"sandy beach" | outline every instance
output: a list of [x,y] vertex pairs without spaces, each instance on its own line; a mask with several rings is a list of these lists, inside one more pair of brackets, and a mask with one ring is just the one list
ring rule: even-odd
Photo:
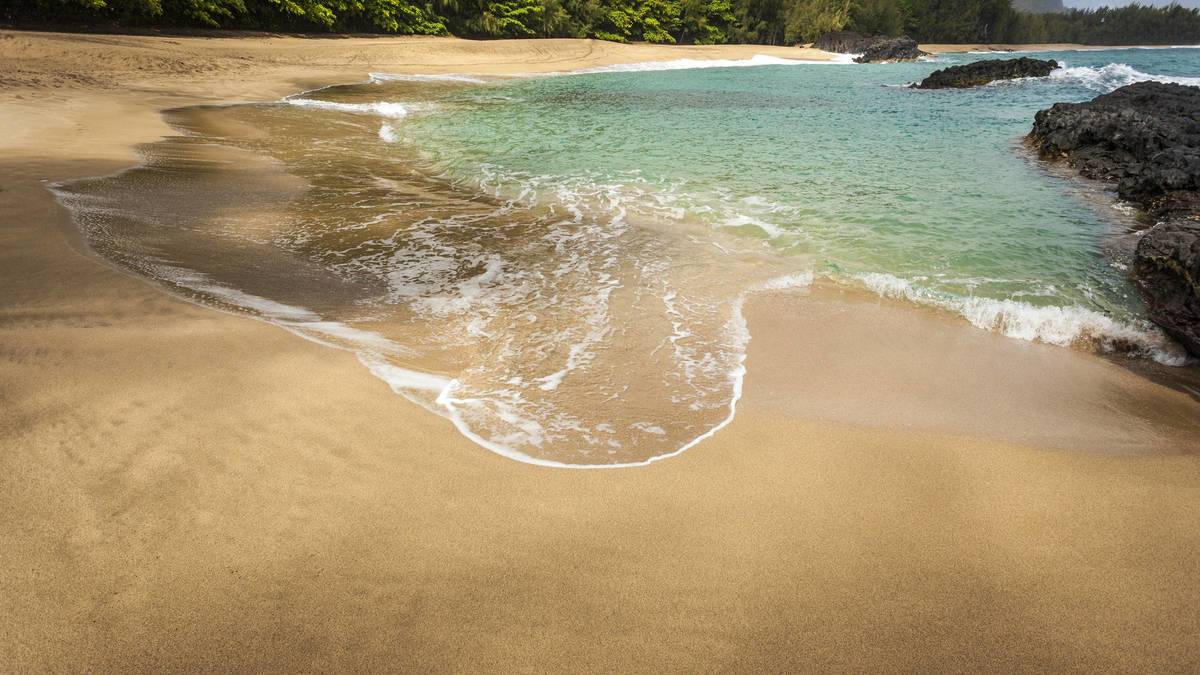
[[757,296],[745,308],[751,333],[745,390],[732,424],[679,457],[634,470],[574,471],[527,466],[492,454],[389,390],[350,354],[308,342],[269,324],[189,303],[116,269],[87,250],[47,183],[114,172],[138,162],[136,147],[171,133],[159,111],[187,105],[270,99],[322,85],[363,80],[368,72],[512,74],[684,58],[829,58],[818,51],[757,46],[667,47],[570,40],[476,42],[445,38],[147,37],[0,32],[0,513],[0,665],[15,672],[208,670],[637,671],[872,670],[1191,671],[1199,668],[1200,406],[1186,376],[976,330],[959,319],[831,285]]

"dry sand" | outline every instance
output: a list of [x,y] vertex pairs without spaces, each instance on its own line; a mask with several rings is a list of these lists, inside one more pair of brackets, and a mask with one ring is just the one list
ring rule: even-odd
[[321,83],[361,79],[368,70],[483,72],[559,70],[613,62],[801,53],[760,47],[666,48],[573,41],[471,42],[447,39],[204,39],[0,33],[0,665],[5,671],[318,670],[954,670],[969,669],[1183,671],[1199,669],[1200,407],[1191,398],[1097,357],[1003,339],[949,318],[835,288],[761,297],[746,308],[753,335],[745,395],[734,423],[683,456],[638,470],[580,472],[537,468],[505,460],[466,441],[445,422],[393,395],[348,354],[313,345],[272,326],[182,302],[85,254],[43,181],[110,172],[137,160],[130,146],[168,132],[155,111],[189,103],[268,98]]

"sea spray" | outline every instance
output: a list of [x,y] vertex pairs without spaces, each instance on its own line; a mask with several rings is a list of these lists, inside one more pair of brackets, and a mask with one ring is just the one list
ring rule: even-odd
[[1152,81],[1193,86],[1200,86],[1200,77],[1174,76],[1142,72],[1124,63],[1111,63],[1098,67],[1078,66],[1074,67],[1065,65],[1051,73],[1050,78],[1061,83],[1077,85],[1099,92],[1106,93],[1127,85],[1143,81]]

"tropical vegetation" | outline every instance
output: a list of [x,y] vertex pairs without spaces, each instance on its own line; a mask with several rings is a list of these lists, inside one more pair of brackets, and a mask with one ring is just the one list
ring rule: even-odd
[[705,44],[734,42],[790,45],[810,41],[826,31],[848,29],[867,34],[908,35],[922,42],[959,43],[1002,43],[1071,42],[1089,44],[1200,44],[1200,10],[1173,5],[1160,7],[1142,5],[1048,13],[1028,13],[1015,10],[1009,0],[5,0],[0,20],[16,25],[81,23],[119,26],[212,27],[285,31],[384,32],[490,38],[543,37],[589,37],[607,40]]

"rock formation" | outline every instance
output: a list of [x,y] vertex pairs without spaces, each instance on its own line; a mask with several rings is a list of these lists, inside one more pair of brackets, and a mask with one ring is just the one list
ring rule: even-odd
[[1132,274],[1153,319],[1195,355],[1200,357],[1200,88],[1153,82],[1138,82],[1083,103],[1060,103],[1037,113],[1029,138],[1042,158],[1064,160],[1087,177],[1116,183],[1119,197],[1139,206],[1156,223],[1144,232],[1136,248]]
[[813,48],[831,52],[860,55],[854,60],[859,63],[895,61],[910,61],[927,54],[918,48],[917,43],[910,38],[904,37],[891,38],[884,36],[867,37],[852,31],[834,31],[823,35],[812,44]]
[[858,63],[872,63],[916,60],[927,53],[920,50],[915,40],[906,37],[880,39],[872,38],[873,42],[867,44],[858,57],[853,60]]
[[965,88],[980,86],[995,81],[1031,77],[1045,77],[1060,66],[1055,60],[1041,60],[1023,57],[1014,59],[990,60],[983,60],[959,66],[954,66],[936,71],[912,87],[922,89]]

